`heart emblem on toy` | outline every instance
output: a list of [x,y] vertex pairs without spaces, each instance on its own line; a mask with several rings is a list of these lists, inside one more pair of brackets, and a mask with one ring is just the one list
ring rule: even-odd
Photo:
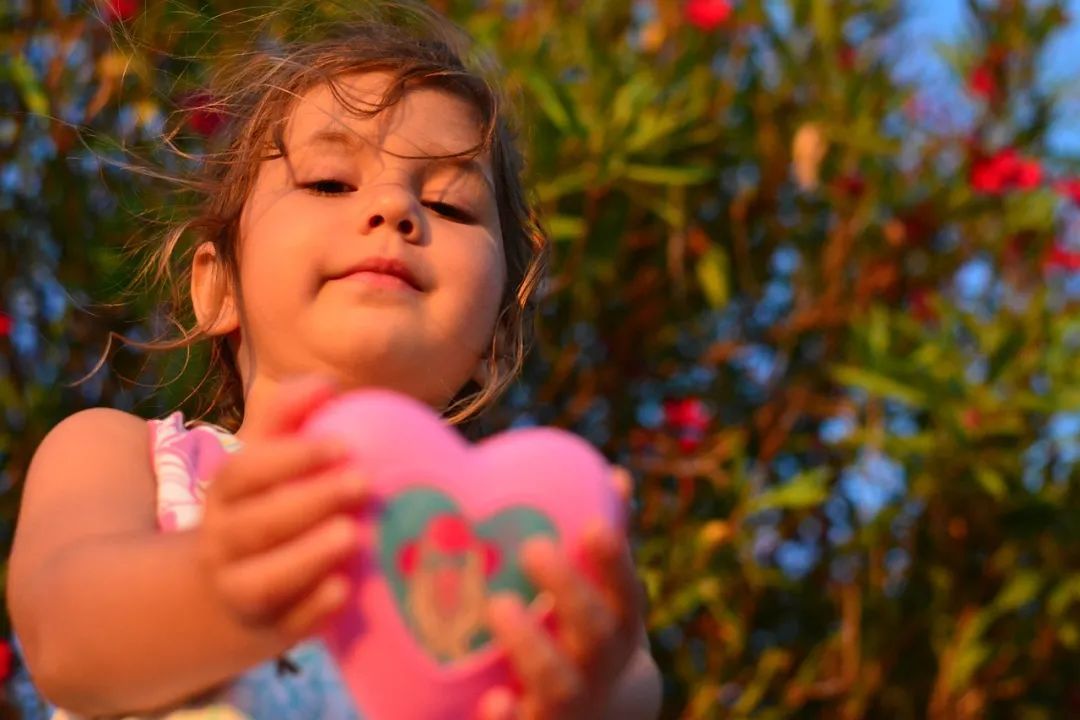
[[369,482],[373,498],[360,517],[361,546],[352,565],[353,593],[347,606],[326,631],[324,639],[363,715],[391,720],[454,720],[471,717],[484,691],[498,684],[513,684],[509,661],[491,642],[483,621],[486,599],[495,593],[514,592],[529,602],[536,593],[518,564],[519,548],[530,538],[547,535],[566,548],[578,547],[587,528],[597,521],[621,527],[620,501],[612,485],[609,465],[591,446],[572,434],[549,428],[519,429],[470,445],[432,410],[416,401],[388,391],[370,390],[349,393],[326,404],[305,424],[304,434],[341,437],[350,447],[350,462]]

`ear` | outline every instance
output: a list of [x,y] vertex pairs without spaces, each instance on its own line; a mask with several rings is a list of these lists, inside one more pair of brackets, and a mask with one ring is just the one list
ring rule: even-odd
[[226,269],[219,260],[215,247],[212,242],[207,241],[200,244],[196,249],[192,263],[191,284],[190,292],[197,323],[200,329],[210,335],[224,335],[239,329],[239,315],[233,292]]

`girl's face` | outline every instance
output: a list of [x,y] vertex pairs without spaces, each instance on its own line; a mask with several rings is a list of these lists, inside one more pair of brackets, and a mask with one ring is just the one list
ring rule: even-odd
[[[320,86],[300,97],[285,128],[286,157],[264,161],[241,218],[239,258],[243,316],[238,360],[247,386],[261,377],[277,382],[291,375],[316,372],[333,377],[346,387],[375,385],[399,390],[441,409],[476,374],[489,352],[506,276],[501,234],[489,157],[439,159],[474,147],[481,141],[479,114],[468,102],[440,89],[414,87],[395,105],[370,118],[356,117],[339,104],[328,86]],[[388,81],[383,73],[366,73],[339,78],[339,87],[350,103],[363,107],[380,99]]]

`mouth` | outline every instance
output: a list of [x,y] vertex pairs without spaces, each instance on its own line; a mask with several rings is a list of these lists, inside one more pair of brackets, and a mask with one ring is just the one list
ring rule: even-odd
[[330,280],[345,280],[369,283],[380,287],[410,289],[415,291],[422,292],[423,288],[415,276],[405,263],[398,260],[387,258],[371,258],[352,266],[342,273],[332,276]]

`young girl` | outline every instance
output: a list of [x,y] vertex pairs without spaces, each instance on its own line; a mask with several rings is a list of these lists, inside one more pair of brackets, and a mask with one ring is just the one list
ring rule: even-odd
[[[173,232],[158,253],[159,278],[166,282],[181,237],[196,236],[183,275],[195,324],[183,341],[208,340],[220,385],[215,411],[221,427],[187,423],[178,415],[150,422],[110,409],[84,410],[58,425],[43,442],[29,470],[10,568],[9,606],[31,673],[61,717],[143,715],[298,719],[359,717],[321,645],[307,639],[344,603],[348,585],[337,569],[356,549],[355,511],[365,502],[365,481],[342,468],[343,450],[332,442],[303,439],[294,431],[336,392],[364,386],[384,386],[420,399],[458,423],[491,402],[519,367],[546,242],[520,187],[519,160],[494,90],[462,64],[459,40],[443,21],[418,8],[409,27],[387,23],[341,24],[322,38],[251,56],[217,87],[218,106],[232,118],[222,142],[227,151],[204,166],[204,212]],[[643,644],[634,578],[623,539],[598,529],[585,551],[599,578],[586,582],[558,547],[542,541],[527,546],[521,561],[559,618],[559,632],[552,638],[518,599],[497,596],[487,606],[486,623],[515,666],[521,688],[493,688],[476,709],[481,718],[653,718],[659,707],[659,676]],[[200,467],[208,443],[224,445],[229,457],[212,475]]]

